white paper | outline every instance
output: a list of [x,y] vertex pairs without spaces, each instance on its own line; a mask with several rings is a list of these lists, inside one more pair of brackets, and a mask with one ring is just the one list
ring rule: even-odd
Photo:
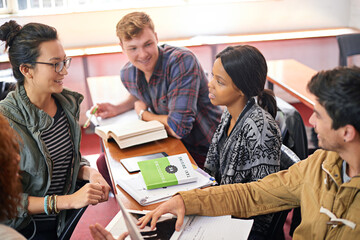
[[230,215],[213,217],[203,216],[196,216],[189,221],[182,233],[179,240],[187,240],[191,239],[196,240],[231,240],[235,239],[240,240],[247,240],[252,226],[253,224],[253,220],[232,219]]
[[126,176],[122,175],[116,174],[116,167],[112,168],[118,164],[114,163],[111,166],[115,183],[119,185],[122,188],[137,201],[140,205],[144,206],[168,199],[176,193],[180,191],[185,191],[203,187],[213,185],[214,181],[195,170],[195,174],[197,177],[197,181],[189,183],[171,186],[162,188],[147,190],[144,182],[142,177],[140,173]]
[[[196,240],[209,240],[214,239],[233,240],[235,235],[237,240],[246,240],[248,237],[253,224],[253,220],[232,219],[230,215],[215,217],[201,216],[185,216],[184,223],[181,230],[177,233],[176,230],[170,240],[187,240],[191,239]],[[118,212],[118,213],[107,226],[105,229],[112,233],[113,236],[116,240],[120,234],[127,231],[127,230],[121,211]],[[128,210],[130,213],[135,212],[145,214],[149,211],[142,211]],[[167,214],[162,217],[168,218],[172,215]],[[130,239],[128,236],[126,239]]]
[[[132,122],[136,120],[137,122],[138,118],[135,109],[128,111],[111,118],[103,119],[101,117],[97,117],[93,116],[91,119],[91,122],[96,126],[105,126],[113,124],[126,124]],[[89,109],[86,113],[86,117],[90,117],[90,111]]]

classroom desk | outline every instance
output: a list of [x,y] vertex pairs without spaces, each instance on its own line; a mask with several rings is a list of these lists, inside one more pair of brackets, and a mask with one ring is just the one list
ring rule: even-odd
[[[169,155],[172,155],[184,153],[188,153],[190,159],[194,164],[195,162],[181,141],[172,137],[168,137],[168,138],[124,149],[120,149],[115,142],[102,141],[106,158],[112,181],[114,187],[113,174],[129,174],[122,166],[116,169],[116,173],[111,171],[115,169],[109,168],[109,162],[114,161],[120,162],[119,161],[124,158],[155,153],[158,152],[165,152]],[[76,236],[80,236],[84,239],[92,239],[89,230],[89,225],[92,224],[99,223],[105,227],[117,213],[120,209],[114,197],[110,197],[108,201],[94,206],[90,205],[84,213],[74,231],[72,239],[76,240]],[[119,187],[115,190],[120,197],[126,208],[137,210],[153,210],[161,203],[158,203],[146,206],[142,206],[135,201],[132,197]]]
[[286,59],[284,60],[277,60],[267,61],[268,69],[267,80],[272,83],[279,86],[296,98],[301,102],[307,106],[312,109],[314,104],[315,97],[307,91],[307,85],[310,80],[312,76],[316,74],[316,71],[305,65],[293,59]]
[[[137,156],[150,154],[160,152],[165,152],[169,155],[174,155],[183,153],[187,153],[189,156],[191,161],[195,164],[195,162],[181,141],[181,140],[172,137],[168,137],[168,138],[124,149],[120,149],[115,142],[111,142],[103,141],[103,145],[106,159],[112,182],[114,188],[115,184],[113,178],[113,174],[121,174],[119,175],[129,174],[124,167],[120,164],[116,164],[116,169],[114,169],[113,161],[120,162],[120,159]],[[120,197],[124,204],[126,208],[138,210],[151,210],[160,204],[154,204],[147,206],[142,206],[135,201],[132,197],[119,187],[116,188],[117,193]]]

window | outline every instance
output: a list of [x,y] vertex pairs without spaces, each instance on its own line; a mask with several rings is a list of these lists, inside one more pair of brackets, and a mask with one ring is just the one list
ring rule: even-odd
[[139,8],[182,5],[189,4],[208,3],[209,1],[212,3],[235,2],[246,1],[267,1],[265,0],[0,0],[0,13],[5,13],[14,14],[14,13],[30,15],[35,14],[45,14],[69,12],[81,12],[105,10],[118,9]]

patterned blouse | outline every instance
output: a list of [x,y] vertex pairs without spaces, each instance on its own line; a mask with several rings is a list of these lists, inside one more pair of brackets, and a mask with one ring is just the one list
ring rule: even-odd
[[[210,174],[216,178],[217,182],[221,184],[243,183],[255,181],[280,170],[281,138],[281,134],[277,124],[270,114],[255,103],[255,99],[251,98],[238,118],[234,127],[228,137],[227,132],[230,124],[231,116],[226,108],[220,122],[212,139],[205,163],[205,170]],[[272,219],[272,215],[266,215],[259,217],[255,217],[255,221],[253,226],[253,230],[258,230],[259,232],[266,233]]]

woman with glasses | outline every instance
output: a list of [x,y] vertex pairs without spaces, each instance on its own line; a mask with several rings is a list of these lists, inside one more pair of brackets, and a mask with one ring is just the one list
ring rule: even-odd
[[[7,220],[6,224],[16,229],[27,238],[42,239],[56,239],[64,229],[67,210],[81,208],[90,204],[96,204],[107,200],[110,188],[99,172],[89,167],[89,162],[81,158],[80,149],[81,130],[78,123],[80,108],[80,104],[83,99],[82,95],[64,88],[63,83],[72,59],[67,56],[58,38],[56,29],[46,25],[37,23],[31,23],[21,26],[14,21],[8,21],[0,27],[0,39],[5,42],[5,49],[7,49],[14,76],[17,80],[17,85],[15,91],[10,92],[6,98],[0,102],[0,111],[7,119],[11,126],[19,135],[24,145],[20,150],[20,165],[23,193],[21,199],[21,207],[16,218]],[[75,189],[77,179],[89,180],[89,182],[78,190]]]

